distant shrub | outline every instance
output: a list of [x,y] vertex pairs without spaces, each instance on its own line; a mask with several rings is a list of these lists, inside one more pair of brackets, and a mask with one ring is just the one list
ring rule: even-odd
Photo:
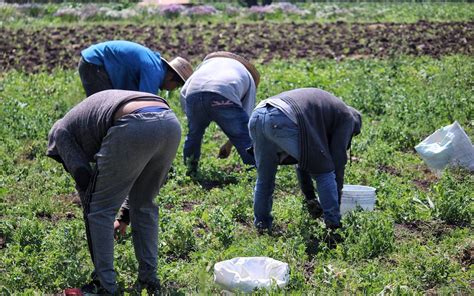
[[225,13],[230,16],[235,16],[240,14],[241,10],[240,8],[233,6],[226,6],[224,10]]
[[218,12],[217,11],[213,6],[209,5],[200,5],[198,6],[193,6],[186,10],[186,15],[193,16],[197,16],[212,15]]
[[301,9],[297,6],[294,4],[287,2],[282,2],[278,3],[272,4],[269,6],[275,10],[279,10],[284,13],[287,14],[296,14],[303,15],[308,14],[311,12],[309,10],[305,10]]
[[81,14],[79,9],[71,7],[60,7],[53,15],[53,16],[61,18],[66,20],[66,19],[70,20],[79,19]]
[[185,6],[177,4],[172,4],[170,5],[166,5],[159,8],[160,14],[164,16],[171,17],[176,17],[178,16],[186,10]]
[[275,9],[271,6],[253,6],[247,10],[251,14],[261,15],[265,14],[274,13],[275,11]]

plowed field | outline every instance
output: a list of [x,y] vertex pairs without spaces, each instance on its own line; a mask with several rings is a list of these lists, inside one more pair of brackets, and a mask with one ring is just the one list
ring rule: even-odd
[[232,51],[252,59],[261,59],[264,63],[276,58],[280,59],[295,58],[314,58],[373,57],[382,58],[403,55],[428,55],[436,57],[449,54],[474,54],[474,22],[454,22],[440,23],[419,21],[411,24],[385,23],[363,24],[336,23],[328,24],[312,23],[308,24],[263,22],[248,24],[227,23],[215,24],[209,23],[156,25],[116,25],[47,27],[39,29],[24,29],[0,28],[0,70],[5,71],[11,69],[22,69],[28,72],[36,72],[57,67],[71,68],[76,67],[80,51],[91,44],[107,40],[122,39],[136,41],[162,53],[167,58],[178,55],[197,61],[204,57],[207,53],[218,50]]

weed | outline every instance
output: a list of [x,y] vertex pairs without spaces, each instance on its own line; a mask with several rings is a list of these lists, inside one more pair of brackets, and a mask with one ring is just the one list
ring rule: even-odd
[[440,183],[434,186],[434,190],[437,197],[436,204],[437,216],[448,223],[456,225],[470,225],[474,214],[474,195],[472,189],[474,186],[474,176],[468,172],[460,170],[455,170],[453,171],[447,170],[443,176]]
[[[343,219],[344,229],[338,232],[345,240],[332,248],[323,241],[328,233],[321,219],[314,220],[302,208],[302,198],[293,168],[288,166],[278,168],[273,208],[275,232],[271,235],[258,235],[253,226],[252,192],[255,185],[256,170],[247,171],[235,151],[227,160],[215,158],[225,137],[216,125],[211,125],[204,138],[198,180],[186,176],[181,146],[168,179],[155,201],[160,205],[159,258],[159,276],[168,292],[186,294],[219,294],[221,289],[213,283],[212,267],[215,262],[241,256],[267,256],[289,263],[291,272],[289,287],[273,293],[334,295],[345,294],[390,294],[405,295],[437,293],[447,295],[470,294],[471,273],[468,267],[472,248],[472,193],[474,189],[472,175],[461,171],[449,170],[439,177],[429,171],[412,149],[412,145],[456,118],[470,136],[472,132],[472,71],[474,60],[469,56],[452,55],[434,59],[427,57],[398,57],[382,60],[276,60],[267,64],[257,64],[263,76],[258,95],[258,101],[295,87],[319,87],[334,93],[349,104],[363,111],[363,133],[352,142],[352,164],[346,167],[345,183],[377,187],[377,203],[375,212],[354,212]],[[5,71],[0,74],[0,220],[0,294],[52,294],[87,281],[92,268],[86,245],[81,208],[70,201],[74,191],[73,181],[60,165],[44,156],[47,134],[53,123],[84,97],[77,72],[56,69],[50,73],[31,74],[15,71]],[[137,268],[131,234],[116,242],[115,265],[120,285],[128,288],[136,279]],[[179,92],[163,93],[186,130],[185,116],[179,106]]]
[[342,234],[344,242],[341,248],[343,258],[350,260],[357,260],[374,258],[388,253],[393,250],[394,242],[394,237],[393,222],[388,216],[381,213],[373,212],[352,212],[347,215],[343,221],[344,228]]

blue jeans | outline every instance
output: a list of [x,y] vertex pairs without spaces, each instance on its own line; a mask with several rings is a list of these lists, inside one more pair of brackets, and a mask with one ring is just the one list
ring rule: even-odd
[[236,104],[224,97],[218,94],[209,92],[203,92],[189,95],[186,100],[185,112],[188,120],[188,133],[184,145],[183,155],[185,164],[189,165],[196,168],[200,158],[201,152],[201,144],[205,130],[213,120],[217,124],[227,136],[231,142],[236,148],[242,160],[245,164],[254,165],[255,163],[254,157],[245,150],[252,145],[247,126],[249,117],[242,107]]
[[[268,106],[256,109],[252,114],[249,121],[249,131],[254,144],[254,150],[257,169],[257,179],[254,191],[254,225],[260,228],[271,228],[273,219],[271,214],[272,206],[272,196],[275,184],[275,177],[278,165],[282,159],[282,155],[287,154],[299,160],[299,131],[298,126],[294,123],[283,113],[277,108],[267,105]],[[332,172],[315,175],[310,176],[316,180],[318,188],[318,192],[323,210],[326,223],[336,224],[340,224],[340,219],[336,181],[334,172]]]

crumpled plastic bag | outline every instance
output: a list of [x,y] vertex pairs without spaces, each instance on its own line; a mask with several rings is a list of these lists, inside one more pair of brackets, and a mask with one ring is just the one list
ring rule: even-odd
[[447,165],[456,166],[460,166],[474,172],[474,148],[470,139],[456,120],[454,123],[439,129],[416,146],[415,149],[429,167],[438,170],[443,170]]
[[244,292],[249,293],[256,289],[265,288],[269,288],[273,285],[277,285],[279,287],[283,287],[287,285],[289,281],[289,268],[288,264],[268,257],[239,257],[219,262],[214,265],[214,281],[225,289],[234,292]]

